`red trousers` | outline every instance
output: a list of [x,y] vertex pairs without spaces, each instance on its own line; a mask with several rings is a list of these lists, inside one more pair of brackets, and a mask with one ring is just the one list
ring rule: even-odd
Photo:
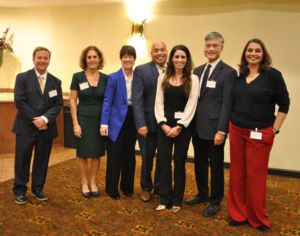
[[258,132],[262,132],[262,140],[250,139],[250,132],[255,130],[246,129],[235,126],[230,122],[229,128],[230,150],[230,158],[231,162],[230,167],[230,178],[228,200],[228,207],[229,215],[231,219],[239,222],[248,221],[252,227],[256,228],[259,226],[264,225],[270,228],[270,224],[267,218],[266,205],[266,184],[268,169],[269,156],[274,140],[274,133],[272,127],[264,129],[258,130]]

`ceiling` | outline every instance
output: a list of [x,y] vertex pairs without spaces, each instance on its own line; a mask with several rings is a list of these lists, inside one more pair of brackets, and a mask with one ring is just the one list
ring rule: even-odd
[[231,5],[249,4],[253,3],[268,4],[272,4],[295,5],[300,5],[300,0],[215,0],[211,1],[205,0],[0,0],[0,7],[21,7],[19,8],[27,7],[35,7],[58,6],[69,6],[90,5],[94,5],[122,3],[142,1],[163,2],[172,1],[170,2],[176,3],[180,2],[185,5],[202,6],[206,6]]
[[34,7],[55,6],[66,6],[87,5],[93,5],[104,4],[119,3],[123,3],[126,1],[122,0],[0,0],[0,7]]

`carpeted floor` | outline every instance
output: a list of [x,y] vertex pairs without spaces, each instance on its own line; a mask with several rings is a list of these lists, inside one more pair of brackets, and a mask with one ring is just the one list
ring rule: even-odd
[[[77,167],[76,158],[50,167],[49,168],[45,190],[50,200],[46,202],[39,202],[27,192],[28,205],[16,205],[12,191],[13,180],[9,180],[0,184],[0,235],[132,235],[234,235],[300,235],[300,180],[289,178],[273,176],[268,176],[267,189],[267,209],[272,229],[265,233],[261,233],[248,225],[233,227],[228,226],[229,218],[227,210],[227,198],[229,175],[229,171],[225,169],[225,196],[221,206],[221,210],[217,216],[206,218],[201,214],[206,205],[202,204],[193,206],[182,205],[182,210],[176,214],[169,210],[158,212],[154,210],[159,205],[159,196],[152,194],[152,200],[145,204],[138,198],[141,192],[140,185],[140,174],[141,158],[137,155],[137,165],[135,179],[135,192],[133,196],[128,198],[121,194],[121,199],[117,201],[112,199],[104,192],[105,184],[106,157],[102,157],[98,183],[100,192],[100,197],[87,199],[81,196],[80,183],[80,178]],[[194,164],[186,164],[187,176],[186,190],[184,199],[188,199],[197,193],[194,175]]]

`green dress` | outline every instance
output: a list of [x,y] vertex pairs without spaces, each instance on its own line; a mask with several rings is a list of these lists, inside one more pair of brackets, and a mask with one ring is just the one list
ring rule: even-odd
[[[77,119],[82,131],[82,138],[76,138],[76,147],[77,151],[76,153],[77,157],[84,158],[98,158],[105,155],[105,138],[100,135],[100,125],[101,113],[104,96],[105,88],[107,81],[108,76],[100,72],[100,76],[98,84],[95,90],[91,87],[87,79],[84,71],[73,74],[70,90],[77,90],[79,102],[77,106]],[[79,84],[88,82],[89,87],[85,89],[81,90]]]

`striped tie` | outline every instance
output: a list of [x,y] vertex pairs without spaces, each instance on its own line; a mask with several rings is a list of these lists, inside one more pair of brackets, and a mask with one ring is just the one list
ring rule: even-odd
[[38,76],[39,83],[41,88],[41,89],[43,95],[44,89],[44,77],[42,76]]
[[162,71],[163,74],[165,71],[165,67],[163,66],[158,66]]

